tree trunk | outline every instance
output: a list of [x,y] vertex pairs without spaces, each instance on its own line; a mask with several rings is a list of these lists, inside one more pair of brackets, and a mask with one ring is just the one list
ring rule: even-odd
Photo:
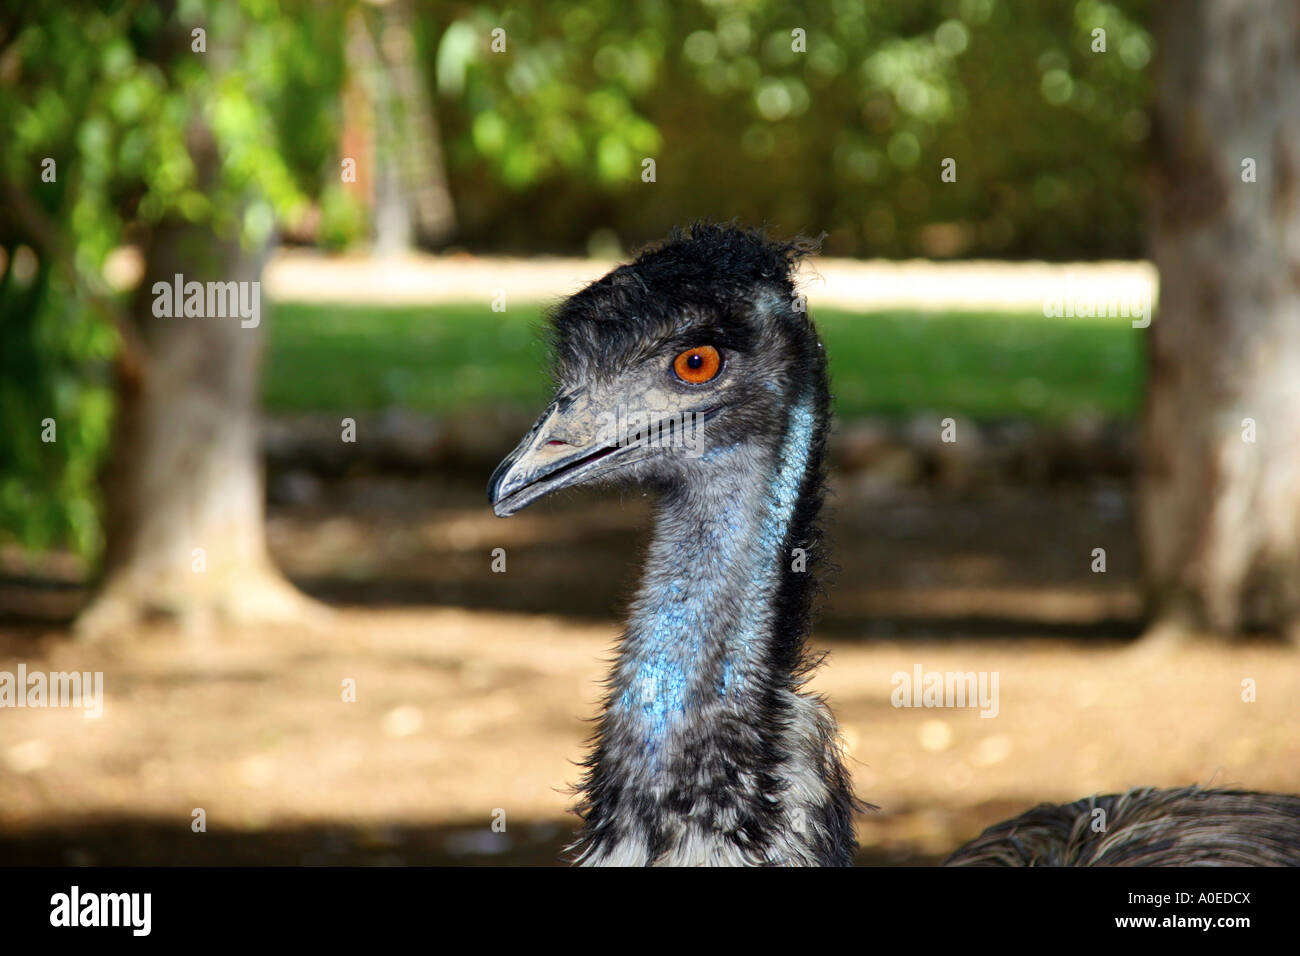
[[363,8],[355,9],[348,23],[347,55],[350,78],[345,114],[345,155],[361,156],[366,169],[358,171],[358,181],[371,206],[374,254],[381,256],[398,255],[411,251],[417,239],[434,246],[445,244],[455,232],[455,218],[432,98],[428,95],[418,63],[406,0],[391,0],[369,16]]
[[1159,67],[1155,112],[1157,162],[1153,227],[1154,257],[1160,276],[1160,311],[1150,326],[1148,395],[1143,426],[1144,457],[1140,482],[1140,529],[1153,636],[1234,635],[1249,627],[1300,637],[1300,335],[1300,7],[1289,0],[1191,0],[1158,6]]
[[[115,435],[105,479],[106,547],[101,588],[76,624],[80,635],[89,639],[121,633],[147,615],[176,617],[187,630],[219,620],[243,623],[313,619],[324,611],[293,588],[271,564],[264,537],[264,492],[258,414],[264,311],[254,320],[241,317],[238,298],[223,305],[204,296],[204,315],[155,315],[155,282],[172,288],[179,273],[185,282],[245,283],[249,306],[255,295],[267,249],[248,250],[236,239],[221,240],[206,226],[171,221],[156,228],[147,249],[145,276],[132,305],[130,343],[119,360]],[[191,148],[202,182],[212,181],[217,150],[205,128],[193,130]]]
[[455,230],[455,216],[440,139],[435,104],[427,89],[423,74],[418,65],[408,0],[395,0],[381,8],[381,46],[386,64],[390,93],[390,110],[393,116],[391,147],[414,209],[415,229],[421,241],[438,247],[449,241]]

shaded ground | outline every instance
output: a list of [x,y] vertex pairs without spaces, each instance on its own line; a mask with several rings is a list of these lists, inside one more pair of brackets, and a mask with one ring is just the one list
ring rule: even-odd
[[[102,719],[87,719],[74,710],[0,710],[0,862],[544,863],[553,860],[572,826],[565,810],[618,621],[613,613],[631,583],[648,512],[639,497],[593,509],[575,493],[500,522],[484,508],[480,483],[358,476],[326,485],[301,479],[272,510],[270,535],[277,559],[303,587],[341,608],[323,628],[179,635],[161,629],[143,632],[127,645],[88,648],[70,644],[63,622],[81,599],[80,588],[50,584],[75,571],[51,561],[34,582],[10,572],[0,585],[0,670],[103,670],[108,693]],[[960,494],[839,482],[831,529],[841,570],[817,636],[833,656],[813,681],[838,711],[859,792],[882,809],[859,823],[865,863],[933,863],[990,823],[1043,800],[1062,801],[1139,784],[1212,784],[1300,791],[1300,740],[1295,732],[1300,673],[1291,650],[1266,643],[1163,655],[1130,648],[1138,626],[1128,500],[1120,486],[972,488]],[[891,676],[918,666],[926,670],[999,672],[998,714],[891,707]],[[489,571],[494,547],[507,549],[507,573]],[[1097,547],[1107,549],[1107,574],[1088,570]],[[208,833],[190,832],[193,809],[206,811]],[[1242,702],[1244,679],[1257,681],[1257,702]],[[342,683],[355,680],[356,703],[341,700]],[[505,834],[489,828],[498,810],[505,811]]]
[[[1124,484],[1092,481],[1086,487],[1000,486],[957,493],[927,487],[882,487],[877,476],[865,474],[833,485],[827,527],[838,572],[820,619],[819,633],[829,638],[1007,636],[1127,638],[1137,635],[1136,561]],[[491,514],[479,484],[435,482],[422,478],[370,477],[299,489],[293,494],[309,502],[284,509],[272,523],[271,536],[278,557],[301,587],[334,604],[403,605],[432,603],[476,609],[555,614],[616,623],[635,579],[650,519],[649,498],[631,495],[616,503],[607,493],[568,492],[504,521]],[[491,550],[506,549],[507,574],[490,574]],[[1107,573],[1090,572],[1094,548],[1106,549]]]

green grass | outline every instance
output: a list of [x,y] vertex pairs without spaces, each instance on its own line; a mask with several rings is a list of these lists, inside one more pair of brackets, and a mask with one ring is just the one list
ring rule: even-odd
[[[1143,335],[1124,319],[1054,319],[1032,314],[887,312],[861,314],[819,308],[814,315],[831,358],[832,381],[840,416],[903,415],[922,410],[979,418],[1022,417],[1056,420],[1081,413],[1126,418],[1135,416],[1142,385]],[[550,393],[538,331],[540,310],[517,306],[502,315],[478,305],[369,308],[279,302],[269,325],[271,338],[265,390],[270,410],[369,411],[393,406],[443,414],[483,402],[538,406]]]

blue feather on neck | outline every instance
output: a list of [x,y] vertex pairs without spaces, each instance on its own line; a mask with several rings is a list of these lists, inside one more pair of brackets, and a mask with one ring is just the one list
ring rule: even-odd
[[[734,701],[744,692],[747,675],[760,665],[765,640],[771,633],[774,615],[772,605],[787,556],[782,550],[806,472],[817,421],[811,400],[805,400],[791,409],[785,437],[759,492],[759,501],[729,500],[720,513],[699,516],[695,538],[677,543],[672,558],[675,573],[650,598],[628,630],[631,656],[623,660],[627,680],[614,705],[637,722],[642,739],[655,765],[660,744],[679,717],[711,696]],[[711,684],[702,686],[701,672],[709,661],[720,658],[719,669]],[[740,453],[734,448],[713,450],[720,455]],[[698,573],[703,566],[717,569],[713,574]]]

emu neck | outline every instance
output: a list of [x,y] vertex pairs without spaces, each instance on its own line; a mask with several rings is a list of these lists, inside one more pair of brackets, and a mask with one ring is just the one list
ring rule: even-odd
[[853,845],[849,815],[853,801],[835,748],[833,722],[816,701],[797,692],[805,665],[803,647],[813,584],[798,549],[811,549],[821,485],[822,421],[813,402],[792,407],[780,441],[766,449],[742,445],[713,449],[692,465],[690,483],[662,495],[646,570],[611,679],[611,692],[585,782],[579,859],[588,863],[754,864],[845,863]]
[[777,598],[793,562],[786,541],[808,467],[816,423],[810,406],[792,408],[784,439],[774,455],[739,446],[714,450],[702,464],[709,475],[691,488],[668,493],[662,498],[647,567],[619,660],[613,705],[645,748],[648,770],[664,768],[664,753],[685,723],[721,708],[744,717],[765,687],[790,675],[772,674],[774,629],[778,623]]

